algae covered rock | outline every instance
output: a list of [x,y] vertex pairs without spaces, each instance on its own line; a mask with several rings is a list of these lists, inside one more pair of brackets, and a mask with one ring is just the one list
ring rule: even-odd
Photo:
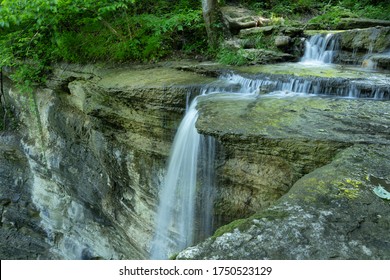
[[219,229],[214,236],[194,247],[186,249],[178,255],[177,259],[390,259],[389,233],[390,225],[390,207],[389,202],[377,196],[373,191],[378,182],[386,189],[390,191],[390,179],[388,175],[390,155],[388,146],[374,145],[356,145],[340,153],[334,161],[316,170],[297,181],[288,193],[272,206],[246,219],[240,220]]
[[343,18],[333,27],[336,29],[344,29],[344,30],[348,29],[363,28],[367,28],[380,26],[389,27],[390,25],[390,21],[386,20],[371,19],[363,18]]
[[336,60],[343,63],[356,64],[361,64],[363,60],[367,54],[377,53],[381,53],[387,51],[390,47],[390,27],[379,27],[375,27],[363,29],[357,29],[349,30],[335,34],[335,37],[338,41],[340,45],[341,49],[338,54]]

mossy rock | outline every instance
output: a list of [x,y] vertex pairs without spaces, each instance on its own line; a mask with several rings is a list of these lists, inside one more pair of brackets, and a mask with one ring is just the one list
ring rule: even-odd
[[339,154],[333,162],[318,169],[298,180],[287,194],[270,207],[246,219],[242,219],[234,222],[217,230],[215,235],[202,243],[180,253],[176,258],[195,259],[388,259],[390,255],[390,247],[386,238],[390,229],[390,205],[388,201],[377,196],[374,191],[374,185],[380,183],[388,189],[390,180],[388,175],[390,156],[388,146],[376,145],[354,145]]
[[339,22],[334,26],[334,29],[342,29],[346,30],[348,29],[367,28],[381,26],[386,27],[390,27],[390,21],[384,20],[371,19],[361,18],[341,18]]

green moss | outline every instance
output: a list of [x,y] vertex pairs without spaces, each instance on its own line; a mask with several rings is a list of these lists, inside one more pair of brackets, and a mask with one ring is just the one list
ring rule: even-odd
[[360,181],[348,178],[347,178],[340,182],[338,182],[334,185],[337,187],[338,191],[337,197],[351,199],[356,199],[359,195],[360,190],[363,185],[364,184]]
[[176,260],[176,259],[178,255],[178,253],[174,254],[168,258],[170,259],[168,260]]
[[[359,196],[360,190],[363,185],[361,181],[356,180],[348,178],[341,181],[333,181],[327,182],[320,180],[318,182],[316,178],[312,178],[307,180],[306,184],[316,186],[308,191],[312,193],[318,195],[318,194],[323,195],[327,195],[331,197],[340,198],[355,199]],[[304,198],[311,202],[316,200],[316,196],[309,196]]]
[[247,219],[239,219],[232,222],[217,229],[212,237],[212,238],[216,239],[215,238],[219,237],[228,232],[232,232],[235,228],[237,228],[243,224],[246,223],[249,218]]
[[233,232],[233,230],[237,228],[241,231],[247,230],[249,228],[253,225],[253,220],[257,220],[266,219],[270,221],[272,221],[286,218],[289,214],[287,212],[283,211],[270,210],[267,210],[260,212],[253,215],[248,218],[244,219],[239,219],[232,222],[217,229],[212,238],[216,238],[228,232]]
[[[343,66],[331,65],[333,66],[320,66],[308,65],[293,63],[280,63],[276,64],[258,65],[251,66],[247,66],[235,67],[234,70],[246,74],[257,74],[262,73],[266,74],[283,75],[292,75],[298,77],[311,77],[334,78],[356,79],[365,78],[370,78],[371,74],[364,71],[365,70],[360,71],[355,69],[350,71]],[[382,78],[386,78],[384,74]]]

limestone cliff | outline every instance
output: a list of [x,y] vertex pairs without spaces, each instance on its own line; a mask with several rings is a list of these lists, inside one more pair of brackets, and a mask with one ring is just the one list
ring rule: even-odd
[[[89,259],[93,258],[116,259],[148,259],[149,244],[153,234],[154,219],[159,189],[171,143],[178,124],[184,111],[187,96],[192,90],[197,94],[201,85],[209,82],[209,79],[193,73],[178,71],[168,67],[164,69],[159,67],[102,68],[85,66],[60,65],[49,80],[47,87],[37,90],[33,97],[21,93],[7,82],[9,96],[18,108],[21,125],[19,131],[22,151],[10,156],[22,161],[26,179],[20,178],[17,188],[21,188],[30,193],[36,221],[33,227],[38,227],[41,238],[36,252],[29,254],[17,251],[12,245],[1,258],[36,258],[38,253],[43,258],[49,258],[46,252],[50,249],[50,257],[70,259]],[[2,205],[7,206],[18,193],[12,194],[2,189]],[[5,172],[13,167],[8,164]],[[16,176],[16,170],[8,176]]]

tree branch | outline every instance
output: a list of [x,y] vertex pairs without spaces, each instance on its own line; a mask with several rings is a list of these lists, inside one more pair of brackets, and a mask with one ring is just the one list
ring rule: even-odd
[[1,66],[0,71],[0,102],[3,108],[4,113],[3,118],[3,127],[5,131],[7,124],[6,120],[7,116],[7,111],[6,100],[4,92],[3,81],[3,69]]
[[125,38],[124,36],[120,34],[117,30],[114,29],[110,23],[102,19],[101,21],[103,24],[105,26],[115,35],[122,40],[126,39]]

